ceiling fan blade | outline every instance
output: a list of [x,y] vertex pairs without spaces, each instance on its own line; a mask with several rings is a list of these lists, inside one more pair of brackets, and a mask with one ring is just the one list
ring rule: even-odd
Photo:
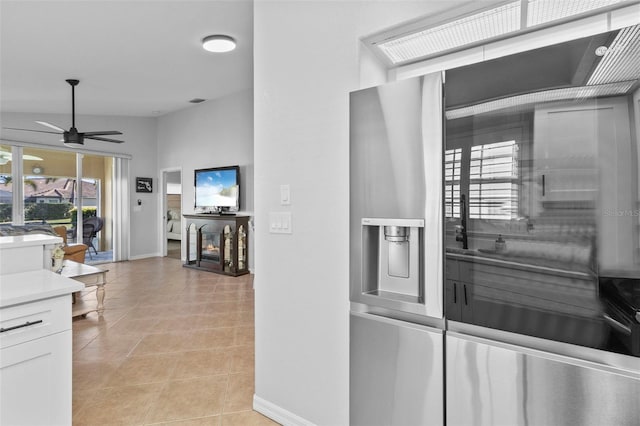
[[51,128],[60,132],[64,132],[64,129],[50,123],[43,121],[34,121],[37,123],[44,126]]
[[4,129],[13,130],[26,131],[43,133],[56,134],[61,134],[64,132],[55,132],[36,130],[29,129],[13,128],[7,127],[3,127]]
[[110,138],[106,138],[95,136],[86,136],[86,132],[85,135],[85,139],[89,139],[101,141],[117,143],[124,143],[124,141],[112,139]]
[[13,143],[29,143],[31,142],[20,140],[10,139],[4,138],[0,138],[0,142]]
[[122,135],[122,132],[116,131],[93,131],[89,132],[84,132],[82,133],[86,136],[84,137],[91,136],[112,135]]

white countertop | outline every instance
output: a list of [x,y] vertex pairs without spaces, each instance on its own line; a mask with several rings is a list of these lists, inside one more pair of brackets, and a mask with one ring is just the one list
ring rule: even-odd
[[82,290],[86,287],[82,283],[47,270],[37,270],[12,274],[0,275],[0,308],[4,308],[15,305],[58,296],[69,294],[73,292]]
[[7,236],[0,236],[0,249],[41,245],[58,244],[63,242],[62,237],[42,234],[25,234],[27,235]]

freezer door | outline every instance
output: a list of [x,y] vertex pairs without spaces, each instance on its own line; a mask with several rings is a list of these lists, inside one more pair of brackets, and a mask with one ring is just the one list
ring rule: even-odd
[[448,425],[582,425],[640,425],[640,411],[638,405],[640,394],[640,371],[630,371],[513,345],[447,332],[446,341],[446,368],[447,372],[446,413]]
[[[443,314],[443,120],[442,73],[439,72],[350,93],[350,269],[351,301],[441,319]],[[384,228],[399,227],[413,227],[407,241],[408,245],[389,240]],[[420,255],[407,263],[411,254]],[[413,224],[402,224],[404,220]],[[407,247],[415,243],[416,247]]]
[[350,319],[350,425],[374,426],[379,425],[444,425],[443,360],[443,334],[441,330],[369,314],[352,313]]

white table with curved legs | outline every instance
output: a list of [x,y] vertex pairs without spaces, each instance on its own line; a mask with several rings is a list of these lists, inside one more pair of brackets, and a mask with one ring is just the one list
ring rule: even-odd
[[108,270],[94,266],[76,262],[69,260],[65,260],[63,264],[61,275],[78,281],[82,283],[87,287],[96,286],[96,304],[89,303],[74,294],[74,302],[72,306],[72,316],[86,316],[87,313],[96,311],[101,317],[104,311],[104,305],[106,278],[106,274]]

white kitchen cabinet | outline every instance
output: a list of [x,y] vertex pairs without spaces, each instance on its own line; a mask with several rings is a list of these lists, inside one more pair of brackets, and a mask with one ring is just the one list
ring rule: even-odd
[[597,126],[605,113],[593,100],[578,104],[559,104],[545,105],[536,109],[534,117],[534,143],[533,147],[535,198],[538,202],[534,206],[534,216],[560,208],[573,208],[577,207],[594,209],[598,194],[599,181],[597,161],[599,133],[601,129]]
[[72,378],[71,347],[72,331],[68,330],[0,350],[0,425],[70,425],[72,409],[71,388]]
[[51,257],[52,251],[57,245],[62,243],[62,238],[56,236],[36,234],[25,234],[27,235],[5,236],[0,237],[0,275],[44,269],[51,269],[52,261]]
[[602,269],[627,269],[633,265],[638,233],[629,231],[634,229],[634,212],[637,207],[633,201],[637,193],[636,155],[631,132],[629,105],[628,99],[623,96],[593,99],[570,103],[566,102],[544,105],[536,109],[534,115],[534,136],[533,157],[534,179],[532,218],[577,216],[592,220],[598,226],[598,262]]
[[[3,261],[0,271],[0,425],[70,425],[72,409],[72,356],[71,293],[84,289],[84,284],[44,269],[48,265],[46,251],[51,239],[35,238],[0,237],[0,257]],[[30,253],[29,257],[15,258],[20,253]],[[17,259],[15,263],[7,263],[7,258]]]

